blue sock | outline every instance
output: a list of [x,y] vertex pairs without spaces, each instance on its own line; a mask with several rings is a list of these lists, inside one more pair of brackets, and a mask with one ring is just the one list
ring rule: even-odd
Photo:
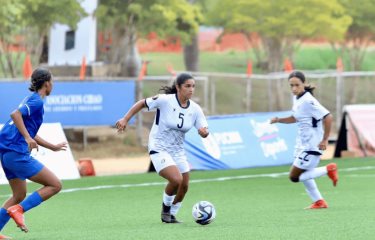
[[0,210],[0,231],[2,230],[5,225],[6,225],[10,218],[10,216],[8,214],[6,209],[2,208]]
[[34,192],[20,203],[24,211],[25,212],[37,206],[43,202],[43,200],[37,191]]

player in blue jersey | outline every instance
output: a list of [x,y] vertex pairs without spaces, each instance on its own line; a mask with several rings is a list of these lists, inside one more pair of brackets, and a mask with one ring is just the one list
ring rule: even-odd
[[327,148],[329,135],[332,121],[332,116],[327,109],[320,104],[313,96],[312,93],[314,88],[305,83],[305,77],[303,73],[299,71],[295,71],[290,74],[288,79],[291,90],[294,95],[293,104],[292,115],[287,117],[281,118],[276,117],[271,119],[271,123],[297,123],[298,131],[295,149],[294,163],[290,171],[289,177],[292,182],[302,182],[305,186],[306,191],[313,202],[307,209],[316,209],[327,208],[328,205],[322,196],[316,184],[315,179],[326,174],[332,181],[335,187],[338,180],[337,167],[335,163],[331,163],[326,166],[318,167],[322,153]]
[[[38,68],[32,72],[31,83],[29,89],[32,93],[23,100],[17,109],[10,114],[11,119],[6,123],[0,131],[0,154],[1,164],[12,191],[12,196],[5,202],[0,210],[0,232],[11,217],[14,220],[19,228],[24,232],[28,231],[24,219],[24,212],[30,210],[59,192],[62,187],[60,180],[47,168],[41,163],[31,156],[32,149],[38,150],[38,144],[53,151],[65,150],[67,146],[66,142],[55,144],[50,143],[38,136],[37,133],[43,121],[44,107],[43,98],[51,94],[53,86],[52,75],[49,70],[42,68]],[[26,198],[26,179],[44,185]],[[7,239],[4,235],[2,239]]]
[[195,89],[195,80],[191,75],[183,73],[179,75],[172,86],[166,86],[160,89],[165,93],[138,101],[125,115],[125,116],[117,121],[116,126],[119,131],[123,131],[126,127],[130,119],[143,108],[156,109],[155,119],[149,137],[148,149],[152,163],[160,176],[166,179],[168,183],[163,194],[163,199],[161,217],[161,221],[167,223],[179,223],[176,216],[181,206],[183,200],[188,190],[190,167],[184,149],[183,144],[185,135],[193,126],[197,129],[200,136],[204,138],[208,136],[208,125],[206,119],[200,106],[191,99]]

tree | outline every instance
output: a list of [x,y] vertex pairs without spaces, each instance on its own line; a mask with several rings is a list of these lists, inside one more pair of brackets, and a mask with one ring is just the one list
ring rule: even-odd
[[[375,8],[375,0],[363,0],[359,1],[349,0],[338,0],[343,5],[345,9],[347,14],[351,16],[353,20],[345,36],[345,39],[339,44],[332,44],[334,48],[338,53],[340,49],[342,53],[338,55],[348,54],[350,61],[350,70],[359,71],[363,62],[365,54],[369,45],[375,38],[375,14],[374,16]],[[338,49],[336,46],[338,45],[342,48]]]
[[[23,55],[23,51],[32,55],[32,59],[39,59],[44,40],[48,34],[49,30],[54,23],[66,24],[74,28],[79,20],[86,14],[77,0],[54,1],[36,0],[14,0],[12,1],[3,1],[0,10],[0,65],[5,76],[15,77],[20,73],[17,70],[20,64],[21,55]],[[18,47],[18,51],[14,51],[12,47]]]
[[124,1],[114,0],[102,0],[98,9],[97,14],[99,21],[99,28],[103,31],[107,31],[111,33],[112,39],[112,43],[107,55],[106,61],[111,64],[120,63],[120,75],[125,76],[137,76],[140,68],[140,59],[136,45],[137,37],[144,37],[153,32],[157,34],[161,39],[170,36],[179,37],[184,44],[190,42],[190,36],[198,31],[200,14],[199,8],[186,2],[185,0],[139,0],[135,1],[131,0]]
[[[341,4],[345,7],[347,14],[351,16],[353,20],[345,36],[345,40],[338,43],[331,43],[332,47],[336,51],[337,55],[342,57],[345,55],[349,56],[349,70],[360,71],[365,55],[370,44],[375,38],[375,14],[374,16],[375,8],[375,0],[362,0],[358,1],[350,0],[339,0]],[[351,83],[351,90],[349,93],[349,103],[356,103],[358,90],[359,83],[359,78],[354,78]]]
[[[320,37],[324,37],[333,41],[342,39],[348,27],[351,22],[351,18],[345,14],[344,9],[336,0],[308,0],[304,1],[296,0],[272,0],[268,1],[256,0],[223,0],[212,9],[208,16],[211,23],[217,26],[222,26],[226,32],[238,32],[243,33],[248,40],[251,46],[255,48],[255,53],[258,63],[266,62],[266,70],[272,72],[281,70],[282,66],[282,61],[286,54],[293,54],[295,44],[302,40]],[[257,40],[256,36],[259,36],[260,44]],[[259,51],[261,47],[264,51]]]

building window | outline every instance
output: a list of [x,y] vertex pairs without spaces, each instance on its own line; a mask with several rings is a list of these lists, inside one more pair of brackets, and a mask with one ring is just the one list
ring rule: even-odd
[[69,50],[74,48],[75,44],[75,31],[73,30],[69,31],[66,32],[65,41],[65,50]]

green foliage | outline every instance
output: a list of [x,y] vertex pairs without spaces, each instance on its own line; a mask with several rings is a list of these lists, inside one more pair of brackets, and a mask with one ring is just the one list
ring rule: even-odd
[[106,0],[102,0],[96,14],[98,15],[100,29],[119,28],[123,27],[126,32],[128,26],[134,26],[138,35],[144,37],[154,31],[159,37],[164,38],[170,36],[179,36],[183,42],[189,42],[191,34],[197,33],[200,23],[202,19],[202,15],[199,7],[190,4],[183,0],[139,0],[135,2],[128,1]]
[[375,24],[374,26],[375,18],[374,14],[375,10],[375,0],[338,0],[345,8],[347,14],[351,16],[353,20],[350,26],[348,31],[347,38],[351,39],[363,37],[375,37]]
[[236,1],[228,0],[224,0],[219,2],[208,16],[212,24],[219,26],[223,26],[226,30],[238,32],[256,32],[261,36],[275,38],[273,37],[282,38],[289,37],[297,39],[305,38],[324,37],[335,40],[342,38],[348,26],[351,22],[350,16],[345,15],[344,8],[335,0],[330,1],[322,0],[308,0],[304,1],[296,0],[280,0],[276,1],[248,0],[242,0]]
[[23,15],[23,19],[24,19],[28,26],[33,26],[38,28],[39,32],[47,30],[55,23],[65,24],[69,26],[70,28],[75,29],[77,24],[79,20],[87,15],[84,10],[79,3],[83,0],[76,1],[78,0],[51,1],[39,0],[22,0],[26,10]]

